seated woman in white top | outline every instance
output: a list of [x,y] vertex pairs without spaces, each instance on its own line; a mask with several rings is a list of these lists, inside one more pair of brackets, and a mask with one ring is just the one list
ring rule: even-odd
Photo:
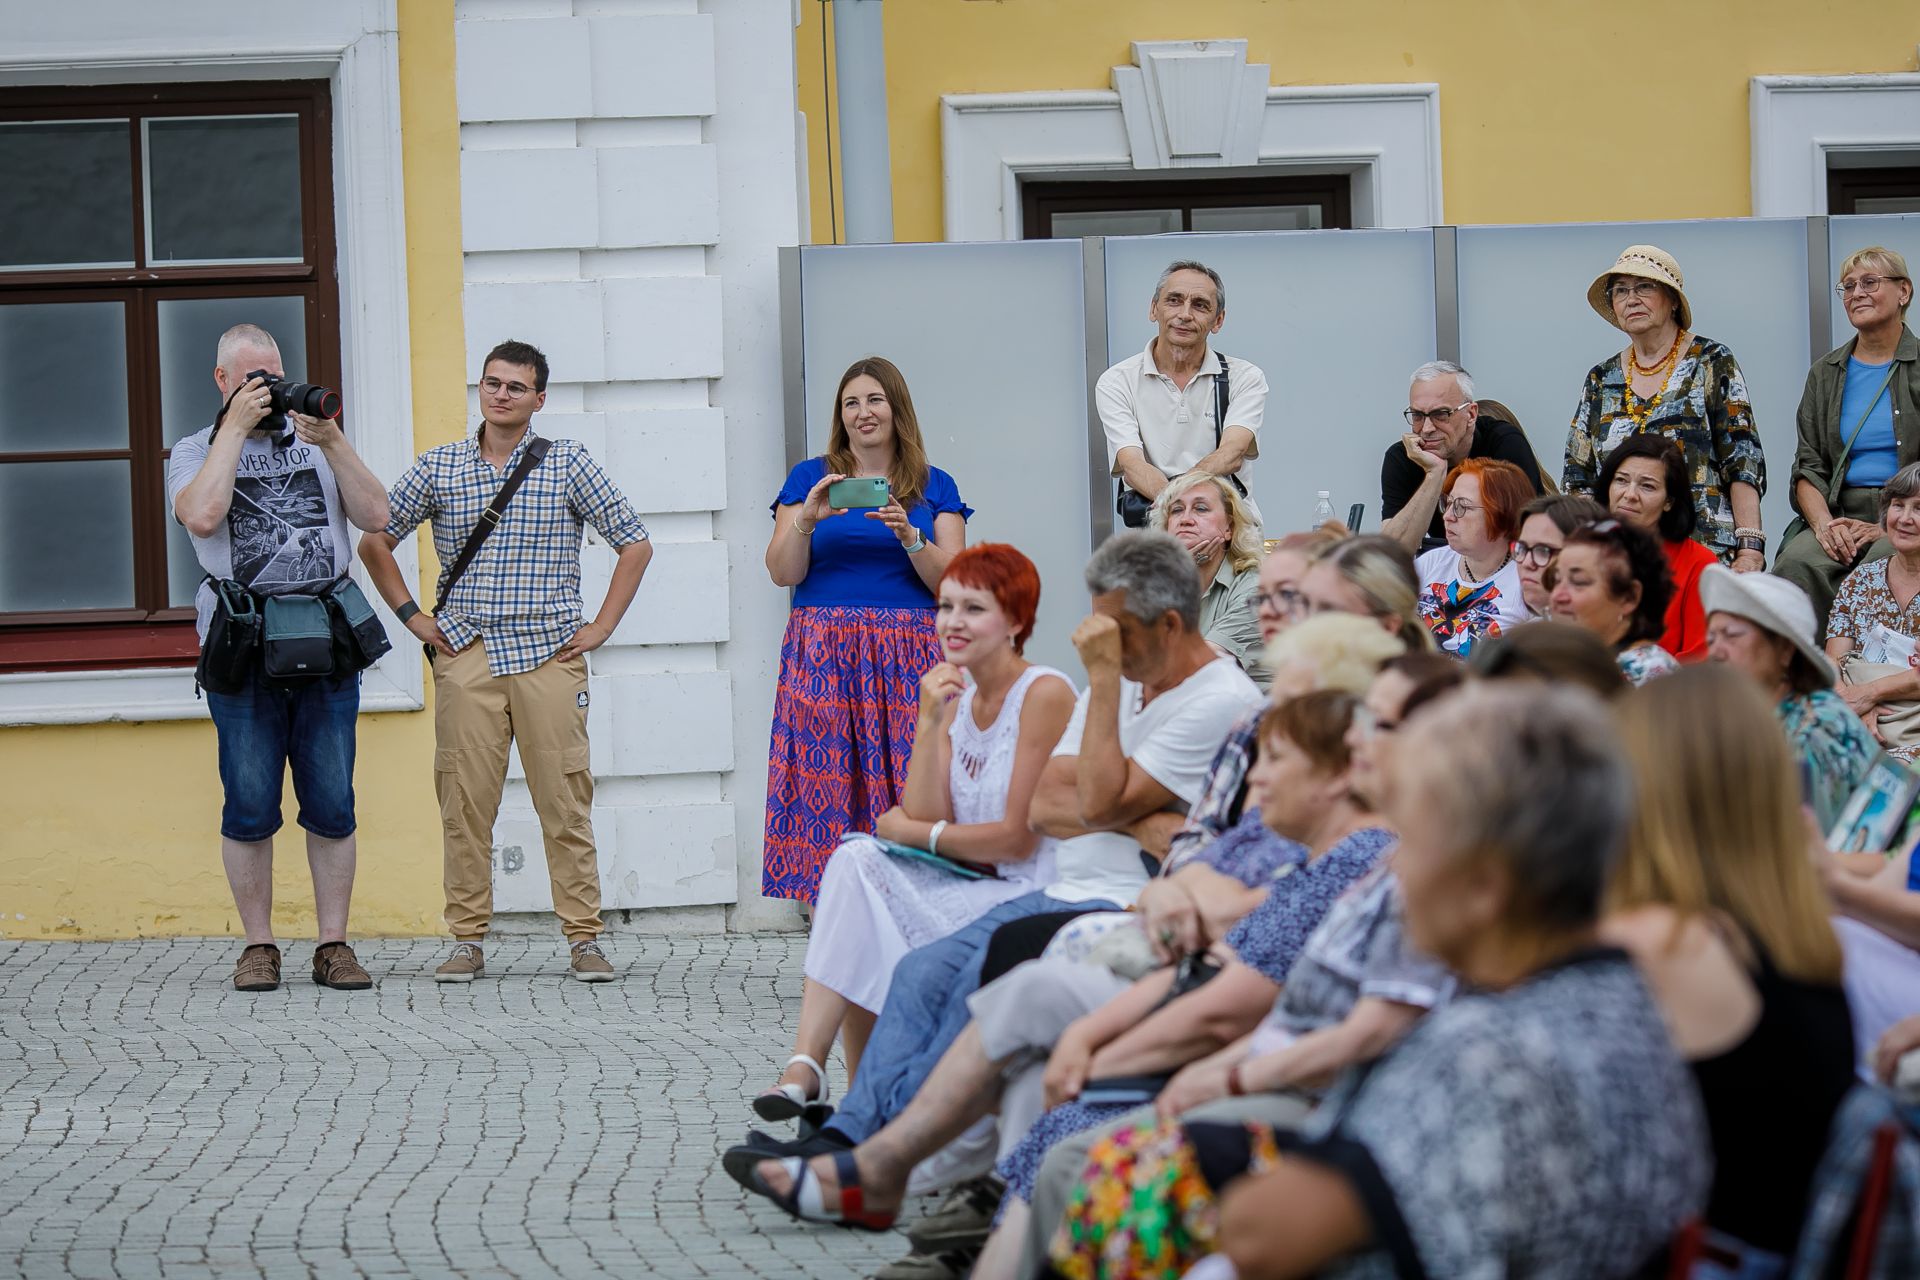
[[[925,673],[903,803],[880,816],[873,837],[851,835],[831,854],[822,877],[805,965],[806,978],[794,1053],[775,1087],[754,1099],[754,1111],[768,1120],[790,1119],[828,1097],[823,1062],[840,1034],[850,1079],[887,993],[895,965],[908,951],[944,936],[1006,900],[1043,888],[1054,879],[1053,841],[1030,830],[1027,811],[1043,768],[1074,711],[1076,689],[1061,672],[1029,663],[1020,655],[1036,616],[1041,584],[1031,560],[1009,545],[987,543],[956,554],[939,582],[936,627],[945,660]],[[947,859],[992,866],[997,875],[975,879],[888,852],[882,841],[934,852]]]
[[1524,599],[1524,585],[1513,552],[1523,509],[1535,494],[1531,483],[1519,466],[1496,459],[1473,458],[1456,466],[1448,477],[1442,508],[1447,545],[1421,554],[1415,562],[1421,616],[1443,650],[1465,659],[1477,642],[1498,636],[1531,618]]

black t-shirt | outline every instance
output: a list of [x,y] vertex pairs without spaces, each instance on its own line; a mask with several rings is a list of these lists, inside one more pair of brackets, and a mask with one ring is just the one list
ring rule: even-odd
[[[1487,458],[1508,461],[1520,467],[1527,476],[1537,494],[1543,490],[1538,463],[1525,434],[1515,424],[1483,415],[1477,422],[1468,458]],[[1381,478],[1382,519],[1389,519],[1406,506],[1418,489],[1425,474],[1419,465],[1407,457],[1402,444],[1397,440],[1387,448],[1383,460]],[[1425,551],[1445,544],[1441,513],[1437,508],[1421,547]]]

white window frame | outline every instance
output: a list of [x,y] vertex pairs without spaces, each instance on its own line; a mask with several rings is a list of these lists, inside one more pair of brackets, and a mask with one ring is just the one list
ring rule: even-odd
[[[190,6],[124,0],[112,5],[39,6],[14,21],[0,59],[0,86],[204,82],[327,77],[331,90],[333,171],[344,398],[351,405],[354,446],[376,475],[391,483],[414,458],[395,0],[331,0],[323,5],[265,6],[246,0],[205,0]],[[171,668],[0,674],[0,726],[206,718],[206,703],[196,695],[191,669]],[[414,644],[403,643],[362,677],[362,711],[406,711],[424,708],[422,662]],[[396,551],[409,578],[417,577],[418,553],[409,539]],[[391,636],[409,636],[369,589]]]
[[1752,213],[1758,217],[1801,217],[1827,214],[1827,175],[1833,157],[1844,156],[1855,164],[1882,155],[1888,164],[1911,164],[1920,146],[1920,73],[1830,76],[1758,76],[1751,81],[1750,101]]

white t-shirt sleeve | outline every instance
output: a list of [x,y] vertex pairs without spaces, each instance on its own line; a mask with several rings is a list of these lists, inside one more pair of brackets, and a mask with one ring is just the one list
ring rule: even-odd
[[1106,438],[1108,459],[1113,474],[1118,476],[1117,454],[1124,447],[1145,448],[1133,400],[1130,361],[1111,367],[1102,374],[1096,383],[1095,400]]
[[1269,388],[1264,372],[1252,362],[1229,356],[1229,399],[1223,431],[1226,427],[1240,426],[1254,433],[1255,439],[1249,446],[1246,456],[1253,459],[1259,456],[1258,436],[1264,419],[1264,410]]
[[1233,669],[1221,675],[1212,667],[1158,698],[1148,709],[1160,708],[1161,714],[1152,719],[1140,742],[1129,750],[1130,760],[1189,806],[1199,798],[1211,764],[1230,732],[1246,712],[1264,701],[1259,690],[1230,659],[1219,659]]
[[1444,545],[1424,552],[1415,559],[1416,582],[1423,588],[1430,584],[1444,584],[1457,580],[1462,557],[1449,546]]
[[174,445],[169,457],[167,475],[168,512],[177,522],[178,518],[174,510],[174,503],[178,496],[197,476],[205,462],[209,451],[209,433],[203,430],[183,438]]

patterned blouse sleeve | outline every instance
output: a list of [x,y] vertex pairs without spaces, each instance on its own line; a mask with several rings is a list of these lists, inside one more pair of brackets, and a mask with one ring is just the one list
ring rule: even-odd
[[1857,647],[1871,623],[1868,601],[1869,583],[1865,580],[1874,572],[1874,564],[1864,564],[1848,575],[1837,594],[1831,609],[1826,633],[1828,639],[1843,638],[1852,639]]
[[1715,342],[1702,357],[1707,385],[1707,410],[1714,454],[1723,486],[1744,482],[1764,494],[1766,478],[1765,458],[1744,375],[1729,347]]
[[1582,395],[1571,424],[1566,446],[1561,487],[1565,493],[1591,495],[1595,486],[1599,465],[1597,436],[1600,426],[1603,364],[1590,370],[1583,385]]

